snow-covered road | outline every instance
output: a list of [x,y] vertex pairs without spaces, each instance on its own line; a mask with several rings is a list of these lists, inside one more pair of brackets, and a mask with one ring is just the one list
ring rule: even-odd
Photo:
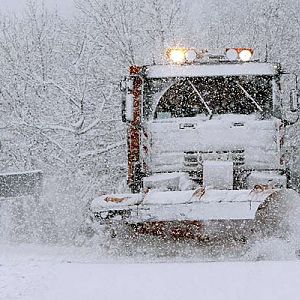
[[2,249],[0,253],[0,300],[19,299],[34,300],[87,299],[116,299],[120,300],[149,299],[173,299],[196,299],[215,300],[219,299],[240,300],[255,300],[299,299],[300,275],[300,262],[294,261],[234,262],[202,263],[124,263],[106,260],[100,261],[93,257],[92,249],[86,249],[63,247],[26,246],[0,245]]

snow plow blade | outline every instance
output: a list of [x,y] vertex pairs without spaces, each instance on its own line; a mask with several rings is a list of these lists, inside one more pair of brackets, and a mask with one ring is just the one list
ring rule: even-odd
[[278,189],[267,189],[259,188],[251,190],[218,190],[200,188],[196,190],[180,191],[164,191],[153,190],[144,194],[125,194],[105,195],[93,200],[90,207],[94,219],[102,224],[117,222],[125,222],[130,224],[147,222],[176,221],[198,221],[221,220],[254,220],[256,216],[257,211],[267,203],[267,199],[278,198],[288,190]]

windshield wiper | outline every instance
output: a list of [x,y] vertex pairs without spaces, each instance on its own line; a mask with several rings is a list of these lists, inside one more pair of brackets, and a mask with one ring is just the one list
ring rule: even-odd
[[249,100],[251,100],[251,101],[261,113],[262,111],[263,113],[263,109],[262,108],[249,93],[239,84],[241,83],[236,82],[238,86],[244,93]]
[[188,83],[192,86],[193,89],[196,93],[200,99],[201,102],[205,107],[208,112],[210,119],[211,119],[213,114],[211,109],[209,107],[204,99],[200,93],[194,85],[189,79],[187,79]]

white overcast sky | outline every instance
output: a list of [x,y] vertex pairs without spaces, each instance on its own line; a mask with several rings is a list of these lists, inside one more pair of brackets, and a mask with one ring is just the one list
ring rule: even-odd
[[[64,15],[69,15],[73,13],[75,9],[74,7],[73,0],[44,0],[44,2],[48,8],[57,8],[60,13]],[[0,11],[5,12],[12,12],[21,13],[24,9],[26,1],[27,0],[0,0]],[[42,0],[38,0],[37,2],[42,2]]]

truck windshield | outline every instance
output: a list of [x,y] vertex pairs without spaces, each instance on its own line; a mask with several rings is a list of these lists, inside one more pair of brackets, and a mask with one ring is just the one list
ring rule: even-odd
[[146,80],[144,91],[144,114],[145,118],[162,118],[193,117],[199,115],[206,115],[208,116],[226,114],[252,114],[257,112],[266,117],[270,115],[272,111],[272,76],[233,76],[231,77],[213,77],[156,79]]

